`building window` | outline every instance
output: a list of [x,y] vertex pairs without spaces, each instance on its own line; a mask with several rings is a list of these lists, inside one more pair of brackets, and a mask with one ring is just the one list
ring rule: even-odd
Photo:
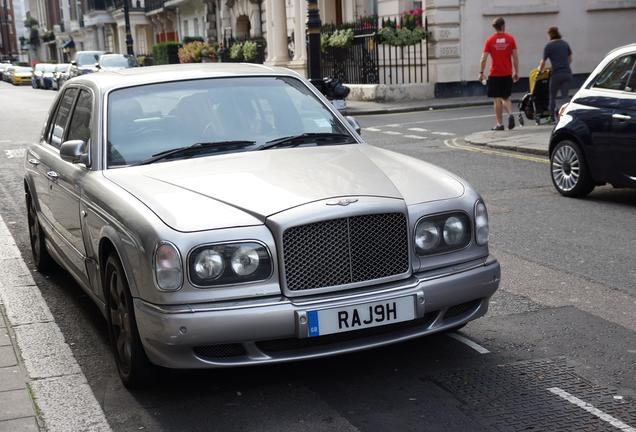
[[183,20],[182,24],[182,28],[183,36],[189,36],[189,31],[188,20]]
[[198,18],[194,18],[193,21],[193,28],[194,36],[200,36],[199,29],[199,27]]

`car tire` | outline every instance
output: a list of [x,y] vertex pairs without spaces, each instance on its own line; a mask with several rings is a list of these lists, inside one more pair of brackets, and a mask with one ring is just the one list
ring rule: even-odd
[[122,382],[126,388],[131,389],[148,387],[153,381],[157,367],[150,362],[143,347],[136,322],[132,298],[127,280],[121,262],[116,254],[112,252],[107,259],[104,267],[103,280],[107,310],[107,317],[109,336],[119,375]]
[[37,89],[37,85],[35,81],[32,80],[32,88]]
[[583,154],[579,146],[574,142],[570,140],[562,140],[553,149],[550,155],[550,171],[553,184],[556,190],[562,195],[568,197],[583,197],[589,194],[595,188],[595,183],[591,175]]
[[27,193],[27,213],[30,243],[33,261],[38,271],[42,273],[49,273],[58,268],[56,263],[49,253],[46,247],[45,235],[39,221],[34,201],[31,196]]

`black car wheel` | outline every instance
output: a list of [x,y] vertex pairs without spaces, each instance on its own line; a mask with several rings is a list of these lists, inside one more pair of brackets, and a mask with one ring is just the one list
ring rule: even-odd
[[46,248],[45,241],[45,235],[40,225],[34,202],[30,195],[28,193],[26,199],[27,200],[29,237],[33,260],[38,271],[45,273],[49,272],[57,267],[56,264]]
[[111,254],[107,259],[103,275],[107,301],[108,311],[107,317],[111,344],[113,349],[119,375],[125,387],[130,388],[140,388],[149,385],[154,375],[155,368],[148,359],[145,352],[139,335],[134,312],[133,301],[127,280],[120,261],[115,254]]
[[35,80],[32,80],[32,88],[37,89],[37,84]]
[[569,197],[583,197],[589,194],[594,188],[594,181],[590,174],[581,150],[577,144],[569,140],[563,140],[556,145],[550,155],[551,178],[556,189],[561,195]]

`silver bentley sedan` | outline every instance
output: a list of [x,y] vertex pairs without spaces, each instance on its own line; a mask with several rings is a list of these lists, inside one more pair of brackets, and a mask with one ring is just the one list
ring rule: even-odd
[[70,80],[58,95],[38,142],[30,145],[26,154],[24,183],[33,258],[40,272],[51,271],[58,265],[70,273],[100,308],[107,321],[118,370],[124,384],[130,388],[148,383],[159,366],[171,368],[229,367],[309,359],[373,348],[437,332],[456,329],[485,314],[500,279],[500,266],[488,249],[488,214],[481,196],[459,177],[426,162],[365,144],[353,119],[343,117],[310,83],[289,70],[262,66],[219,63],[138,68],[83,76]]

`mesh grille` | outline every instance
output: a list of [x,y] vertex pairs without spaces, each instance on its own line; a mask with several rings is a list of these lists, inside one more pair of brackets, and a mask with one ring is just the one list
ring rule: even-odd
[[200,357],[213,359],[216,358],[223,358],[243,356],[247,353],[241,344],[220,344],[218,345],[199,346],[194,348],[194,352]]
[[293,291],[336,286],[382,278],[407,272],[409,267],[407,222],[405,215],[398,213],[390,213],[349,217],[293,227],[286,230],[283,235],[283,256],[287,288]]

